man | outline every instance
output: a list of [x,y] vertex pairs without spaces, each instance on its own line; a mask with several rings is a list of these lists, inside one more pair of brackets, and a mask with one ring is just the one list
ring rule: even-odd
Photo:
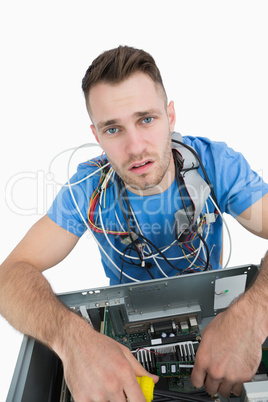
[[[58,263],[70,252],[88,225],[92,228],[100,244],[104,268],[112,284],[166,276],[212,268],[219,268],[221,248],[221,222],[212,200],[207,200],[205,215],[183,232],[184,240],[177,241],[181,233],[174,224],[174,211],[190,210],[183,206],[182,188],[183,178],[177,166],[177,154],[172,152],[171,134],[175,126],[175,112],[173,102],[168,103],[160,74],[151,56],[142,51],[127,47],[120,47],[100,55],[89,68],[83,80],[83,88],[94,135],[104,151],[110,164],[106,169],[105,157],[81,164],[68,187],[62,189],[47,215],[34,225],[2,265],[0,272],[0,312],[17,329],[39,340],[55,351],[63,362],[66,381],[76,401],[126,401],[145,401],[135,376],[149,375],[157,382],[157,377],[147,373],[139,364],[128,349],[109,338],[94,331],[85,321],[64,307],[54,295],[42,272]],[[252,378],[260,362],[261,346],[268,334],[267,307],[268,259],[266,256],[260,274],[251,289],[222,314],[216,317],[204,332],[192,376],[193,385],[200,387],[205,384],[208,393],[220,392],[223,396],[241,392],[241,383]],[[250,231],[268,239],[268,188],[250,168],[243,158],[222,144],[215,144],[208,140],[188,138],[183,140],[197,149],[211,182],[211,189],[221,210],[231,213]],[[204,216],[216,218],[210,233],[204,229]],[[183,244],[189,246],[187,239],[192,243],[187,257]],[[256,225],[258,216],[262,217],[262,228]],[[103,173],[95,172],[100,167]]]

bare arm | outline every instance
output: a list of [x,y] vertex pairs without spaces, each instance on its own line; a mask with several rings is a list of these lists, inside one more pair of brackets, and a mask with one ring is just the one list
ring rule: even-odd
[[41,341],[57,353],[63,362],[66,380],[75,399],[81,401],[125,401],[125,394],[133,401],[144,401],[144,397],[135,376],[149,375],[132,355],[129,350],[111,339],[94,331],[86,322],[68,309],[56,298],[48,282],[42,274],[43,271],[57,264],[69,253],[78,241],[78,237],[70,233],[58,226],[46,216],[34,225],[19,244],[3,263],[0,268],[0,312],[16,329]]
[[[207,391],[212,394],[218,392],[223,396],[228,396],[232,390],[236,395],[240,395],[242,388],[242,383],[251,380],[258,368],[261,358],[261,348],[263,343],[268,335],[268,318],[267,314],[268,304],[268,253],[267,253],[262,264],[260,273],[251,288],[235,302],[224,312],[215,317],[203,332],[200,347],[198,350],[195,365],[192,374],[192,382],[196,387],[200,387],[205,384]],[[241,224],[253,233],[268,239],[268,194],[240,215],[237,219]]]
[[[22,240],[2,264],[0,271],[0,282],[1,286],[0,299],[0,313],[7,318],[10,323],[20,331],[29,335],[33,336],[51,346],[50,338],[54,336],[53,332],[50,327],[47,335],[45,332],[47,326],[41,326],[37,330],[36,323],[36,318],[40,314],[44,323],[46,319],[42,306],[47,306],[48,310],[52,312],[62,307],[55,297],[49,284],[42,274],[43,271],[55,265],[63,259],[72,249],[78,241],[78,237],[66,231],[57,225],[45,215],[33,226]],[[29,314],[29,306],[31,306],[32,315]]]
[[239,223],[252,233],[258,236],[263,238],[268,239],[268,192],[267,194],[242,213],[236,218]]

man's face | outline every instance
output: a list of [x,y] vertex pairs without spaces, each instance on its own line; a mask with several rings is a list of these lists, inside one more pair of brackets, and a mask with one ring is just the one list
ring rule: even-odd
[[175,115],[173,101],[166,107],[163,91],[160,85],[155,84],[150,77],[142,73],[137,73],[121,83],[116,85],[104,83],[99,83],[90,90],[89,99],[89,106],[92,123],[91,128],[96,139],[100,144],[113,168],[123,181],[128,189],[135,193],[145,195],[155,194],[165,191],[171,184],[174,179],[175,172],[171,149],[171,138],[170,133],[174,130],[175,120]]

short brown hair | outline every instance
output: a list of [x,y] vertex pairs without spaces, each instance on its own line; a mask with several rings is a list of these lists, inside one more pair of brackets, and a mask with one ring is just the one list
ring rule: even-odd
[[148,53],[142,50],[126,46],[119,46],[118,48],[112,49],[104,52],[95,59],[89,67],[82,81],[82,87],[86,101],[88,101],[88,96],[91,88],[95,85],[101,82],[112,84],[118,84],[138,72],[142,72],[146,74],[156,83],[160,84],[164,92],[165,97],[166,99],[166,93],[160,72],[152,56]]

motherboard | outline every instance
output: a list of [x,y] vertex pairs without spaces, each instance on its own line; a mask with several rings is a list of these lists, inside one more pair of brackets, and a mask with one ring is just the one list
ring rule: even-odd
[[[159,381],[155,387],[155,393],[154,401],[173,401],[194,400],[192,399],[185,399],[187,395],[201,396],[208,401],[215,401],[219,400],[217,396],[213,397],[208,395],[204,389],[196,389],[192,384],[190,378],[195,360],[195,356],[201,339],[201,335],[196,316],[175,316],[158,319],[140,320],[136,322],[129,322],[126,318],[126,316],[123,304],[112,308],[108,306],[96,308],[92,310],[82,307],[78,313],[82,316],[98,331],[110,337],[130,349],[133,355],[146,370],[151,373],[159,376]],[[61,402],[71,402],[72,398],[63,379]]]

